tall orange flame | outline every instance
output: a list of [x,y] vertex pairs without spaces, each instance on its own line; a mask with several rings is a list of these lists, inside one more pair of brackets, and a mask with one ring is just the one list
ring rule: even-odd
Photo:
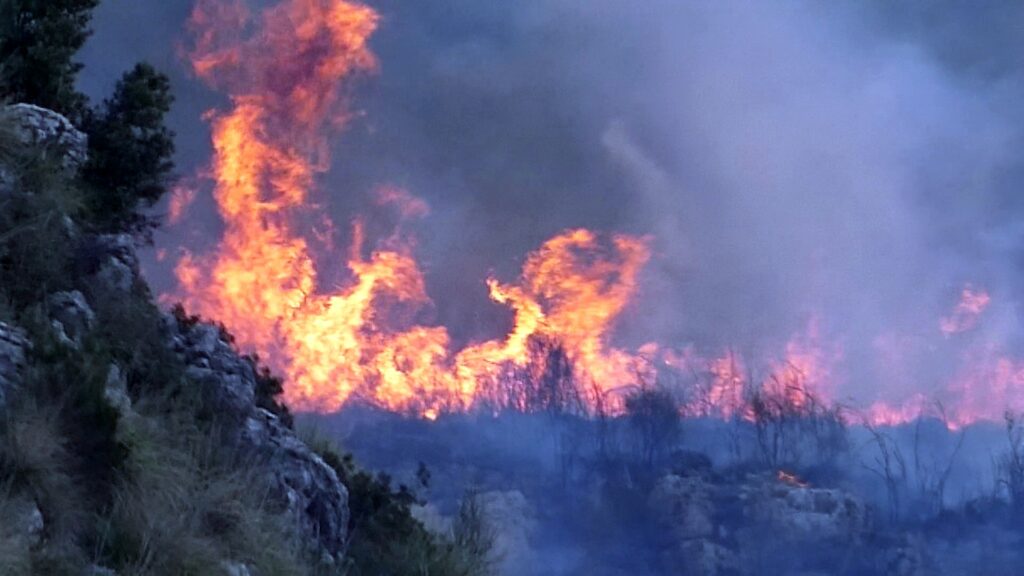
[[[487,280],[491,300],[510,309],[514,325],[507,335],[453,351],[445,327],[417,325],[407,320],[430,301],[411,239],[399,234],[371,243],[361,222],[356,220],[346,265],[351,279],[339,289],[321,286],[313,245],[333,246],[334,224],[311,201],[318,175],[330,167],[328,140],[352,117],[345,95],[351,78],[375,71],[377,63],[367,44],[380,19],[372,9],[350,0],[286,0],[257,12],[241,0],[198,0],[190,24],[195,40],[189,55],[196,75],[230,97],[229,109],[208,113],[215,153],[209,173],[225,232],[216,249],[204,254],[184,253],[176,267],[180,297],[191,310],[224,322],[236,335],[239,346],[267,357],[287,377],[286,400],[298,410],[334,411],[355,399],[432,418],[446,411],[479,407],[530,410],[558,404],[614,413],[622,409],[623,392],[653,384],[664,369],[691,376],[699,383],[680,409],[692,417],[752,418],[751,393],[767,394],[798,412],[832,400],[837,390],[838,346],[828,344],[816,318],[767,361],[732,352],[702,356],[690,348],[675,352],[650,343],[633,352],[614,345],[610,334],[638,291],[640,274],[650,257],[649,239],[624,235],[603,236],[584,229],[569,230],[549,240],[528,256],[517,281]],[[1004,407],[1024,400],[1024,365],[987,346],[965,352],[961,369],[942,392],[956,403],[948,412],[951,427],[1000,416]],[[985,291],[967,285],[953,311],[938,324],[947,337],[975,329],[992,299]],[[874,403],[864,417],[874,424],[897,424],[922,415],[929,403],[919,394],[900,404]],[[400,188],[385,186],[377,191],[377,204],[405,220],[428,216],[429,206]],[[176,190],[170,209],[173,224],[195,198],[195,189]],[[304,235],[311,217],[328,232]],[[767,366],[767,374],[753,375],[754,366]]]
[[[336,410],[354,395],[389,408],[434,414],[443,409],[461,409],[473,405],[482,384],[494,392],[509,369],[532,363],[531,342],[543,337],[559,342],[578,371],[577,377],[593,382],[595,395],[635,380],[637,359],[607,342],[610,328],[636,290],[638,273],[649,257],[645,239],[614,235],[606,245],[590,230],[572,230],[547,242],[525,262],[521,285],[489,281],[492,299],[515,310],[515,327],[507,339],[476,344],[451,356],[447,331],[441,327],[387,325],[385,307],[394,302],[416,307],[428,303],[423,277],[411,254],[411,246],[397,237],[362,259],[362,227],[356,224],[354,248],[347,263],[354,281],[340,292],[322,292],[308,241],[295,230],[294,221],[307,209],[316,174],[327,168],[326,136],[343,126],[347,116],[341,86],[352,74],[374,70],[375,63],[366,41],[377,25],[377,15],[370,8],[340,0],[288,0],[255,17],[244,4],[203,0],[191,17],[197,45],[190,55],[196,74],[214,86],[228,91],[233,107],[228,113],[210,112],[214,145],[214,195],[225,223],[224,237],[213,256],[184,256],[176,267],[185,302],[193,310],[219,319],[236,331],[239,344],[271,358],[281,356],[288,379],[287,400],[300,409]],[[399,189],[385,187],[378,194],[379,203],[396,209],[404,219],[426,215],[426,204]]]

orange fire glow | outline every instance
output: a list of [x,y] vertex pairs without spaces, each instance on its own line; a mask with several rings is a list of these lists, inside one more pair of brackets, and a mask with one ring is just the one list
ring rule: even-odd
[[[423,277],[412,255],[411,243],[395,236],[363,258],[363,230],[357,221],[348,267],[353,280],[346,288],[326,293],[319,284],[309,241],[297,231],[296,221],[307,209],[316,174],[327,168],[326,135],[343,126],[347,115],[340,87],[352,74],[374,70],[375,61],[366,44],[378,18],[368,7],[336,0],[289,0],[254,17],[242,3],[200,2],[191,19],[197,42],[190,56],[197,75],[231,94],[233,109],[208,115],[213,127],[215,196],[226,229],[218,250],[211,256],[184,255],[176,269],[186,305],[199,313],[220,319],[238,333],[238,344],[270,358],[282,356],[289,383],[286,400],[299,409],[336,410],[354,396],[391,409],[413,411],[436,417],[439,411],[470,407],[485,386],[492,397],[508,370],[536,363],[534,342],[543,339],[558,342],[576,370],[575,378],[592,382],[594,396],[635,381],[642,362],[632,354],[609,345],[610,328],[636,291],[638,274],[649,256],[646,239],[618,235],[605,240],[585,229],[572,230],[550,240],[527,259],[519,283],[488,282],[492,299],[513,309],[516,325],[505,339],[478,343],[452,355],[444,327],[388,325],[386,306],[402,305],[414,308],[428,303]],[[395,210],[404,219],[423,217],[430,211],[424,202],[399,189],[387,186],[378,191],[378,204]]]
[[[655,383],[664,369],[694,380],[696,391],[683,401],[682,414],[697,417],[752,419],[751,394],[765,393],[797,411],[833,401],[840,384],[841,349],[825,337],[818,316],[766,359],[731,351],[701,355],[691,347],[678,351],[652,343],[629,351],[611,340],[615,325],[638,293],[641,273],[651,257],[650,238],[625,235],[603,235],[581,228],[559,233],[526,257],[520,276],[509,283],[492,277],[485,282],[492,302],[508,308],[514,321],[507,335],[454,350],[446,327],[418,325],[409,320],[430,303],[424,276],[414,257],[414,239],[398,233],[383,239],[368,239],[362,220],[355,219],[345,263],[350,276],[340,287],[326,286],[316,263],[329,262],[337,235],[334,223],[316,210],[316,178],[330,167],[329,140],[354,116],[345,94],[353,78],[376,71],[377,63],[367,44],[380,19],[373,9],[350,0],[287,0],[255,12],[242,0],[198,0],[190,25],[195,41],[188,55],[197,76],[230,97],[230,108],[208,112],[215,154],[208,174],[225,231],[215,251],[199,254],[183,253],[176,267],[180,298],[190,311],[221,321],[236,335],[238,345],[267,359],[286,376],[286,401],[298,410],[335,411],[354,399],[433,420],[446,412],[478,408],[531,410],[552,402],[577,403],[585,411],[620,412],[624,393]],[[1024,365],[988,349],[967,354],[962,369],[943,391],[957,402],[950,410],[950,426],[1001,416],[1003,408],[1024,396]],[[968,285],[952,313],[940,320],[939,328],[947,337],[975,329],[992,300],[987,292]],[[405,222],[429,216],[428,204],[399,187],[383,186],[376,191],[375,204]],[[872,424],[900,424],[922,415],[929,402],[917,395],[900,404],[874,403],[864,416]],[[196,197],[195,188],[176,190],[170,203],[170,221],[176,224]],[[894,348],[891,360],[897,365],[902,357]],[[317,221],[317,231],[302,223]]]

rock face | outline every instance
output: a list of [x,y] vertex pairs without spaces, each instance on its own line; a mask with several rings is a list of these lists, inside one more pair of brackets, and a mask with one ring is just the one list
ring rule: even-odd
[[227,444],[252,462],[274,497],[295,519],[305,541],[318,543],[321,550],[331,557],[338,557],[344,551],[349,518],[348,493],[333,469],[303,443],[273,414],[255,406],[256,374],[251,361],[239,356],[225,340],[219,328],[208,324],[183,325],[169,315],[164,321],[171,335],[172,347],[186,363],[188,377],[202,388],[204,401],[220,418]]
[[77,272],[93,292],[110,295],[127,293],[139,283],[140,269],[132,237],[126,234],[104,235],[89,238],[79,244],[77,258]]
[[19,372],[24,368],[27,352],[30,348],[30,344],[21,330],[0,321],[0,409],[4,408],[8,391],[17,385],[19,378]]
[[82,166],[87,159],[88,140],[86,135],[75,128],[67,118],[51,110],[28,104],[15,104],[5,108],[4,112],[12,118],[26,145],[51,148],[61,157],[64,167],[69,170],[76,170]]

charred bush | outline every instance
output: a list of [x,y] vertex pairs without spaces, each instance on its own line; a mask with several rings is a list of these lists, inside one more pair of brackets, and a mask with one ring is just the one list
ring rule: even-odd
[[849,446],[846,423],[839,405],[825,405],[800,382],[782,382],[770,379],[769,384],[749,391],[748,400],[750,416],[754,429],[758,453],[762,464],[773,469],[783,468],[800,469],[815,468],[826,469],[835,465],[840,456],[848,450]]
[[681,418],[679,408],[675,400],[668,391],[658,388],[645,388],[629,394],[625,400],[626,413],[642,462],[647,469],[652,469],[665,458],[674,446],[681,433]]

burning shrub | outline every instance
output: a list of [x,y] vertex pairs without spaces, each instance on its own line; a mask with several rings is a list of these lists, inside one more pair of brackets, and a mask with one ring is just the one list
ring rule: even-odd
[[766,385],[750,390],[748,400],[751,420],[754,427],[757,445],[762,462],[771,469],[811,466],[827,467],[833,465],[840,455],[848,449],[847,427],[839,405],[827,406],[805,387],[801,380],[780,380],[773,376]]
[[567,413],[577,414],[584,412],[586,408],[578,387],[573,364],[564,346],[552,337],[531,336],[527,343],[529,362],[521,368],[509,361],[492,384],[486,403],[495,411],[510,410],[523,413],[534,413],[545,412],[554,414]]

